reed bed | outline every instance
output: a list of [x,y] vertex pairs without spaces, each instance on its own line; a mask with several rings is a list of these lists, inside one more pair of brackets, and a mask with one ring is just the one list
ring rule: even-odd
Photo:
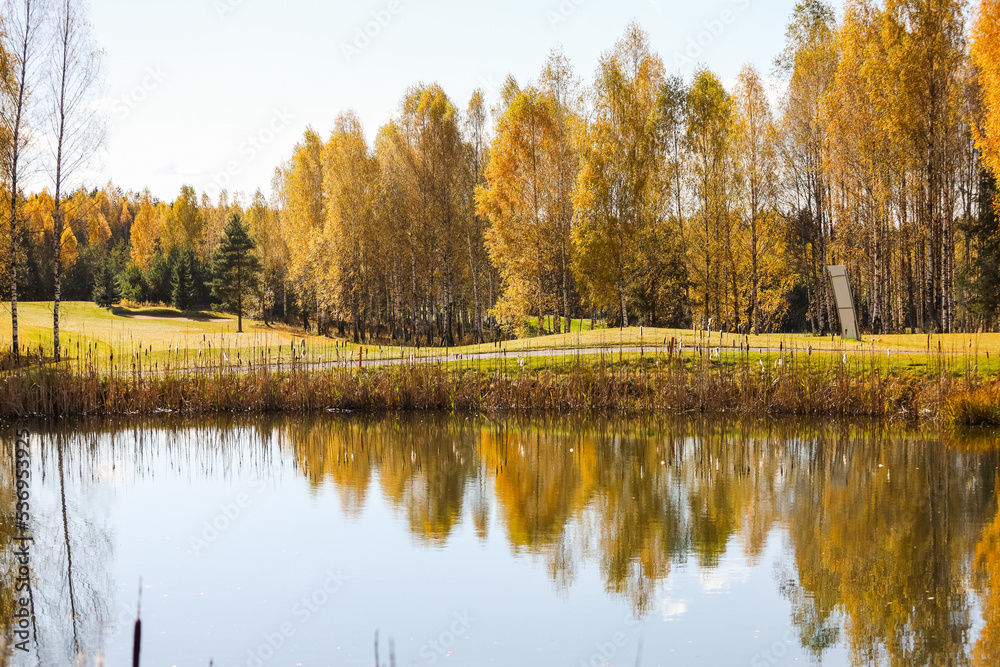
[[314,365],[218,367],[170,372],[100,372],[93,368],[84,372],[43,364],[0,375],[0,418],[144,415],[168,412],[187,414],[336,412],[437,411],[468,413],[528,413],[624,415],[699,412],[723,412],[748,415],[810,415],[836,417],[863,417],[900,421],[944,421],[955,424],[1000,425],[1000,380],[994,374],[982,375],[970,365],[940,363],[918,375],[885,363],[875,354],[871,359],[794,354],[761,357],[746,353],[721,359],[704,353],[685,358],[678,355],[622,359],[620,354],[586,363],[571,359],[534,360],[530,363],[464,363],[414,364],[361,368],[348,365],[324,367]]

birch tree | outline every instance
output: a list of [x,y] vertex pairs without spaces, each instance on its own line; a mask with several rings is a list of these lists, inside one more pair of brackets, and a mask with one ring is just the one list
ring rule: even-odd
[[[64,217],[63,194],[68,190],[67,186],[91,157],[103,138],[103,126],[90,103],[97,84],[102,53],[93,45],[90,25],[86,16],[86,7],[82,0],[59,0],[53,16],[53,44],[50,60],[51,108],[50,117],[53,146],[54,223],[55,239],[63,238]],[[59,362],[61,355],[59,328],[62,266],[61,243],[56,243],[54,250],[53,270],[54,278],[53,338],[54,359]]]
[[760,293],[766,253],[774,254],[781,241],[776,222],[777,177],[776,134],[769,102],[759,73],[752,66],[745,66],[740,73],[734,97],[735,111],[734,151],[739,182],[740,215],[750,268],[750,292],[748,306],[748,316],[751,332],[760,332]]
[[630,323],[629,308],[639,284],[639,245],[649,227],[654,224],[664,209],[662,182],[663,151],[655,130],[657,99],[666,78],[661,58],[651,50],[648,35],[634,22],[611,51],[601,56],[592,93],[593,112],[581,138],[581,166],[573,198],[577,216],[572,235],[577,248],[576,273],[589,300],[594,306],[618,313],[619,322],[626,326]]
[[16,362],[20,355],[18,314],[18,277],[17,268],[19,259],[20,229],[18,217],[18,204],[27,154],[30,147],[31,134],[28,119],[36,72],[36,57],[41,37],[42,6],[39,0],[8,0],[4,6],[4,27],[2,45],[6,66],[0,78],[0,124],[3,130],[3,164],[5,181],[9,189],[9,275],[11,294],[12,354]]

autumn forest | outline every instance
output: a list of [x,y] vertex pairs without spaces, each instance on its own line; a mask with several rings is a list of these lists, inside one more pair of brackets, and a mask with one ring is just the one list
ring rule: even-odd
[[603,320],[612,325],[682,326],[739,332],[829,332],[839,327],[825,266],[844,263],[850,273],[862,328],[868,332],[956,332],[995,328],[1000,319],[1000,233],[996,179],[1000,172],[1000,0],[972,4],[959,0],[848,0],[841,17],[819,0],[802,0],[788,20],[785,43],[766,72],[748,65],[729,83],[703,64],[689,81],[673,73],[635,22],[601,58],[594,73],[579,72],[561,50],[555,48],[530,82],[508,77],[500,90],[457,101],[435,83],[418,83],[406,90],[391,120],[370,137],[353,111],[337,114],[328,134],[309,128],[275,172],[269,193],[208,195],[184,186],[173,203],[113,186],[67,192],[65,182],[28,194],[18,183],[17,154],[30,149],[17,103],[32,86],[23,29],[4,32],[4,212],[11,228],[2,245],[3,289],[8,298],[170,304],[182,309],[235,306],[220,288],[220,244],[242,228],[250,238],[243,245],[254,257],[238,309],[266,322],[279,320],[360,340],[393,340],[438,345],[569,330],[575,319]]

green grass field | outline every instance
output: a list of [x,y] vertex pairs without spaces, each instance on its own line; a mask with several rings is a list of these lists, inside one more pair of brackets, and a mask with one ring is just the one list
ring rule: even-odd
[[[64,358],[74,361],[86,359],[89,350],[92,359],[107,361],[113,352],[120,361],[140,351],[145,365],[170,363],[176,365],[186,356],[189,361],[198,358],[199,350],[206,361],[233,352],[277,352],[278,348],[305,338],[308,344],[326,343],[330,341],[283,328],[270,328],[249,320],[244,320],[244,334],[237,334],[236,317],[217,313],[182,313],[170,308],[130,309],[116,308],[109,310],[84,301],[61,304],[60,330]],[[19,303],[20,346],[37,356],[40,346],[45,357],[52,356],[52,303]],[[0,335],[9,347],[11,332],[10,309],[8,304],[0,313]]]
[[[182,368],[219,364],[287,362],[294,349],[297,363],[357,359],[358,347],[364,347],[365,360],[444,356],[446,351],[441,348],[357,345],[332,338],[313,336],[283,325],[268,326],[245,318],[243,334],[237,334],[235,317],[212,312],[184,313],[169,308],[123,309],[102,309],[91,303],[73,302],[61,305],[61,334],[65,364],[81,368],[104,368],[113,362],[120,370],[134,363],[141,368]],[[565,351],[581,348],[605,348],[610,350],[683,344],[686,353],[705,354],[719,363],[736,360],[741,353],[725,349],[748,345],[755,350],[750,357],[773,361],[779,352],[829,351],[837,353],[814,355],[829,359],[843,355],[874,368],[898,368],[921,374],[930,369],[940,369],[942,364],[956,372],[977,368],[981,372],[1000,372],[1000,334],[888,335],[869,337],[860,342],[804,334],[744,336],[673,329],[646,328],[608,329],[599,324],[592,331],[589,321],[574,320],[574,332],[447,349],[451,359],[504,350],[509,356],[507,364],[518,364],[518,354],[534,351],[549,351],[552,357],[525,357],[524,362],[531,368],[560,366],[576,358]],[[36,357],[41,346],[44,358],[52,355],[52,303],[21,303],[19,309],[21,345]],[[650,356],[626,352],[587,357],[588,362],[628,361]],[[0,309],[0,339],[10,344],[10,306]]]
[[[606,328],[602,321],[589,319],[573,319],[570,331],[575,332],[586,331]],[[545,329],[547,333],[553,331],[555,323],[555,317],[549,316],[544,319]],[[538,331],[538,326],[539,318],[536,316],[528,318],[528,327],[535,331]],[[561,317],[562,321],[562,327],[564,330],[567,320]]]

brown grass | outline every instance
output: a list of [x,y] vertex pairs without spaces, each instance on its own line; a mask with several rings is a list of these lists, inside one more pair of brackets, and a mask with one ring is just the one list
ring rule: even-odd
[[994,382],[986,384],[980,384],[951,394],[947,398],[944,410],[944,418],[950,425],[965,426],[984,426],[995,427],[1000,426],[1000,382]]
[[975,425],[1000,424],[1000,380],[943,373],[933,376],[917,376],[879,368],[864,369],[838,363],[763,363],[759,360],[722,363],[699,360],[679,362],[675,359],[635,364],[582,364],[541,368],[462,368],[444,365],[410,365],[364,369],[262,368],[240,372],[223,368],[212,372],[141,373],[102,374],[38,366],[0,376],[0,419],[9,420],[23,417],[112,416],[176,412],[184,414],[306,412],[347,410],[367,412],[424,410],[473,413],[636,414],[719,412],[752,415],[803,415],[868,417],[891,420],[922,421],[946,420],[951,423]]

